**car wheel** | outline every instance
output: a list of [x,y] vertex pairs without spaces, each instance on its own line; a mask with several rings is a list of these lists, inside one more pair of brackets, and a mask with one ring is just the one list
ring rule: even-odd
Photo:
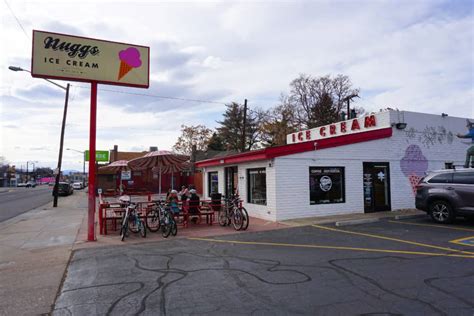
[[448,202],[441,200],[436,200],[436,201],[431,202],[429,207],[431,219],[432,218],[434,222],[446,224],[444,223],[451,223],[454,219],[454,213],[451,206]]

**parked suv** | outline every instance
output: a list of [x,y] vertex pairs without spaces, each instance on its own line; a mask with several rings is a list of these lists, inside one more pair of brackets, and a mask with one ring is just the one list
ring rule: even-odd
[[421,179],[417,187],[416,200],[416,208],[427,212],[435,222],[442,223],[450,223],[458,216],[463,216],[470,219],[474,218],[474,169],[468,168],[466,169],[450,169],[431,172],[428,175]]

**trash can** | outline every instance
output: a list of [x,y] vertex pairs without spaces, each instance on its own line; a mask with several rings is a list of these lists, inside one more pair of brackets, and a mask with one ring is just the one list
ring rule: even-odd
[[214,212],[219,212],[221,211],[222,195],[221,193],[212,193],[211,196],[211,207]]

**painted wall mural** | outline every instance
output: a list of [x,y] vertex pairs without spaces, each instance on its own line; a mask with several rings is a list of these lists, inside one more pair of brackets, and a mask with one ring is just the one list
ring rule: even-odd
[[400,161],[400,166],[403,173],[408,179],[412,188],[412,192],[416,195],[416,186],[424,175],[428,168],[428,161],[424,155],[419,145],[413,144],[407,147],[405,151],[404,157]]
[[412,127],[406,129],[405,134],[407,138],[406,140],[408,144],[409,143],[415,141],[421,143],[424,147],[429,148],[437,144],[447,144],[451,145],[453,143],[454,135],[451,131],[447,130],[444,126],[427,126],[421,131],[416,129]]

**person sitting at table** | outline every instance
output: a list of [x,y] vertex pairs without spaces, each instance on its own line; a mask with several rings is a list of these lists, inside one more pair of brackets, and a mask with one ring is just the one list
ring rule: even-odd
[[180,192],[179,193],[180,198],[181,196],[181,201],[184,203],[188,198],[189,193],[188,188],[184,185],[183,185]]
[[190,193],[189,202],[189,214],[192,216],[191,221],[193,221],[195,224],[199,218],[195,215],[199,215],[200,211],[199,212],[200,199],[195,189],[192,189],[188,192]]
[[171,210],[174,215],[179,214],[180,210],[178,204],[178,192],[175,190],[171,190],[169,195],[166,201],[167,205],[171,208]]

